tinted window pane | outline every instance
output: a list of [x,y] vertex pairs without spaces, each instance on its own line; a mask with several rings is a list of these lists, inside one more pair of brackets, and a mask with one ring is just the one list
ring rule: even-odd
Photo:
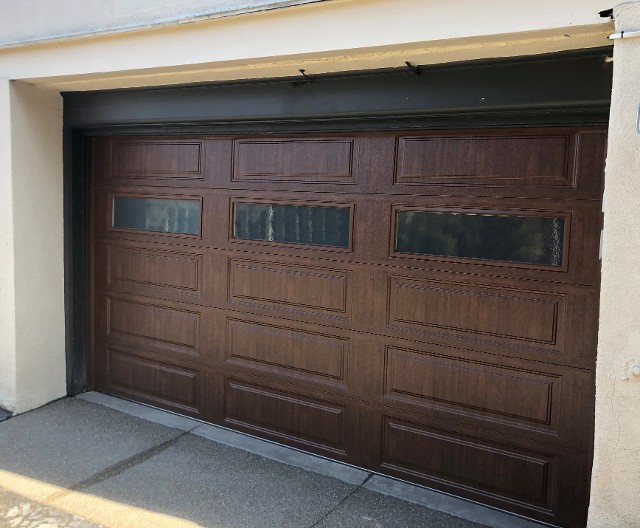
[[349,248],[350,216],[350,207],[299,206],[257,203],[236,203],[234,207],[234,238],[241,239],[292,243]]
[[119,228],[158,232],[189,234],[200,234],[200,200],[117,197],[113,197],[113,206],[112,227]]
[[562,262],[564,229],[564,219],[560,218],[459,213],[447,213],[416,211],[401,211],[397,213],[396,251],[400,253],[418,254],[560,266]]

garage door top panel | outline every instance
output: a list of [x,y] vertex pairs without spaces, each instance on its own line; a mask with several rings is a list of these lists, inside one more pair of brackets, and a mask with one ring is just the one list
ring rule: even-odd
[[98,185],[139,185],[163,187],[196,187],[273,190],[313,190],[317,192],[446,195],[599,199],[602,194],[605,134],[602,129],[559,129],[513,129],[392,134],[256,137],[242,137],[218,139],[195,138],[117,137],[101,139],[93,144],[93,169]]

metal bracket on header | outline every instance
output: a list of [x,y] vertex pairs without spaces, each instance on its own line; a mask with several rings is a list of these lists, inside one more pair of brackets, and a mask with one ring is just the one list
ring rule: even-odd
[[304,80],[298,81],[294,81],[292,84],[293,87],[297,87],[305,85],[312,84],[316,81],[316,78],[310,76],[305,73],[306,69],[299,69],[299,71],[302,75],[304,78]]
[[422,67],[419,65],[415,65],[408,61],[405,61],[406,66],[416,75],[419,76],[422,74]]

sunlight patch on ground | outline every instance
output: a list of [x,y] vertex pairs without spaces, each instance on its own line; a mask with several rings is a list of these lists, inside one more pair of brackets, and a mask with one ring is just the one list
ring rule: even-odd
[[9,493],[19,495],[27,499],[58,510],[102,526],[106,528],[197,528],[198,524],[166,514],[148,511],[137,507],[113,501],[97,496],[72,490],[6,471],[0,470],[0,493],[4,490]]

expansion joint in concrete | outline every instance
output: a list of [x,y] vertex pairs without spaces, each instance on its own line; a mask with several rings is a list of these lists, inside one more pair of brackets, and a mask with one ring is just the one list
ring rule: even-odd
[[71,493],[83,490],[112,478],[154,457],[173,445],[182,437],[190,433],[187,431],[183,431],[175,437],[161,444],[148,449],[136,454],[102,470],[88,478],[70,486],[61,491],[46,497],[45,502],[48,503],[55,501]]
[[357,486],[348,494],[337,504],[331,509],[327,512],[317,521],[309,528],[314,528],[316,527],[338,509],[357,492],[373,477],[374,473],[369,473],[365,480],[361,484]]

